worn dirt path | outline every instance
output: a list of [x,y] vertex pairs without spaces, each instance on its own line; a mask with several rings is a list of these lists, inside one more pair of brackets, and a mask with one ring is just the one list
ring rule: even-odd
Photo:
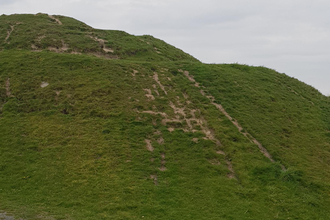
[[[204,90],[200,90],[200,93],[204,96],[208,98],[215,107],[229,119],[238,130],[241,134],[242,134],[253,143],[257,145],[261,153],[266,157],[272,162],[276,162],[275,161],[265,147],[263,147],[261,143],[259,141],[246,131],[242,131],[244,130],[242,126],[238,123],[238,121],[229,115],[226,111],[221,104],[215,103],[215,98],[212,96],[208,96],[206,95]],[[192,76],[191,77],[188,71],[184,71],[180,70],[178,71],[181,72],[193,83],[194,83],[194,86],[199,88],[200,87],[199,85]],[[286,170],[286,168],[282,165],[281,164],[282,170]]]
[[52,15],[49,15],[49,17],[57,23],[57,24],[62,25],[62,22],[57,18]]
[[11,34],[14,30],[15,25],[10,25],[11,29],[10,31],[7,31],[7,35],[4,41],[6,44],[6,41],[9,45],[10,42],[7,42],[7,41],[9,38]]
[[6,89],[6,95],[7,97],[11,97],[10,86],[10,78],[7,78],[5,87]]

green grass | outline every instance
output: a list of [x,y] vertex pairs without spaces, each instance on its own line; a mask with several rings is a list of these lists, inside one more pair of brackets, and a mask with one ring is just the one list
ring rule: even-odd
[[[0,118],[0,209],[26,219],[34,219],[50,217],[57,219],[304,219],[329,219],[329,143],[330,117],[329,98],[322,95],[315,89],[285,75],[263,67],[251,67],[237,64],[217,65],[203,64],[171,46],[150,36],[134,37],[123,32],[96,30],[73,19],[59,16],[63,25],[59,26],[45,15],[0,16],[0,43],[9,25],[19,21],[24,22],[11,34],[10,44],[2,43],[0,57]],[[216,101],[271,153],[277,163],[271,163],[259,150],[257,146],[244,137],[230,121],[181,73],[179,69],[188,70],[201,85],[207,94],[214,96]],[[204,124],[220,142],[221,146],[216,145],[214,141],[202,139],[205,135],[197,124],[193,125],[196,132],[183,132],[189,127],[185,121],[162,124],[163,117],[142,112],[151,111],[167,113],[168,118],[184,118],[170,107],[171,101],[176,107],[185,108],[186,117],[191,117],[191,110],[195,110],[196,117],[204,120]],[[51,39],[63,40],[82,55],[49,52],[46,48],[53,42],[44,37],[40,45],[41,52],[30,51],[30,44],[41,31]],[[108,46],[115,50],[120,59],[107,59],[91,56],[92,52],[102,52],[98,44],[85,35],[90,32],[107,41]],[[237,179],[229,179],[226,162],[231,160]],[[147,151],[145,139],[151,140],[154,152]],[[156,71],[167,95],[153,78]],[[167,171],[159,171],[164,153]],[[9,77],[11,97],[6,96],[6,82]],[[147,99],[145,89],[150,89],[155,100]],[[156,142],[161,136],[164,140],[164,145]],[[157,186],[150,176],[157,175]],[[49,86],[41,88],[41,82],[48,82]],[[218,149],[224,151],[226,155],[217,154]],[[157,47],[161,53],[155,52],[153,47]],[[282,170],[280,164],[285,165],[286,171]],[[171,132],[167,129],[171,127],[176,129]],[[193,138],[198,138],[198,143],[193,142]],[[32,23],[41,29],[36,28],[32,28]]]

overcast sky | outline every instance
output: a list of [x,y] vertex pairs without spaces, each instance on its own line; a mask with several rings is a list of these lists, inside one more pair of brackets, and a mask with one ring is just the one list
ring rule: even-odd
[[27,13],[35,14],[39,12],[73,17],[95,28],[121,30],[136,35],[148,34],[161,39],[185,51],[205,63],[236,63],[268,67],[296,78],[316,88],[325,95],[330,95],[330,72],[329,68],[330,62],[330,0],[324,0],[202,0],[74,0],[0,0],[0,14]]

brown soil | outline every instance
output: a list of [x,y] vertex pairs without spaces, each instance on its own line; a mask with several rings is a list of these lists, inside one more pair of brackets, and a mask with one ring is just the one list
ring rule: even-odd
[[148,151],[153,152],[154,150],[154,149],[151,143],[151,140],[145,139],[146,146]]
[[184,71],[180,69],[178,71],[183,73],[191,82],[195,83],[194,86],[196,87],[200,87],[199,84],[200,83],[197,83],[193,77],[194,76],[190,76],[188,71]]
[[155,100],[155,98],[152,94],[151,90],[149,89],[142,89],[148,93],[149,94],[145,94],[146,97],[151,100]]
[[42,82],[40,86],[42,88],[44,88],[48,86],[50,84],[47,82]]
[[170,101],[170,106],[173,110],[175,114],[180,114],[184,117],[186,117],[186,115],[184,111],[185,108],[178,108],[171,102]]
[[223,151],[219,150],[216,152],[218,154],[225,155],[225,153]]
[[165,138],[161,137],[157,140],[158,144],[162,145],[163,143],[164,145],[164,139]]
[[161,54],[161,53],[158,48],[154,47],[154,50],[157,52],[155,53]]
[[140,71],[135,70],[134,69],[132,74],[131,72],[132,76],[134,76]]
[[52,15],[49,15],[50,18],[55,22],[60,25],[62,25],[62,22],[57,18]]
[[153,78],[164,92],[167,96],[167,91],[166,91],[164,86],[163,86],[159,80],[158,74],[155,72],[154,73]]
[[8,40],[11,34],[14,30],[14,25],[10,25],[11,30],[9,31],[7,31],[7,35],[4,41],[5,43],[7,42],[8,44],[11,42],[7,41],[9,42],[6,41]]
[[192,141],[195,141],[193,142],[198,143],[198,138],[193,138]]

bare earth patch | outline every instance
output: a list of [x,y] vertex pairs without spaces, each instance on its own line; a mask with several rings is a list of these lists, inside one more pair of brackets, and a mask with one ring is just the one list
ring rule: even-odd
[[152,93],[150,89],[143,89],[144,91],[148,93],[149,94],[145,94],[146,97],[151,100],[155,100],[155,98],[152,94]]
[[5,84],[6,88],[6,95],[7,97],[11,97],[10,86],[10,79],[9,77],[6,81],[6,86]]
[[133,70],[132,76],[134,76],[140,71],[135,70]]
[[42,82],[40,86],[42,88],[44,88],[48,86],[50,84],[47,82]]
[[148,151],[153,152],[154,150],[154,149],[151,143],[151,140],[145,139],[146,147]]
[[[8,43],[7,40],[8,40],[11,35],[11,34],[14,30],[15,25],[10,25],[11,30],[7,31],[7,35],[4,41],[6,43],[7,42],[7,44],[10,44],[9,40]],[[19,24],[21,23],[16,23]]]
[[157,139],[158,144],[162,145],[163,143],[164,145],[164,138],[163,137],[159,137],[161,138]]
[[189,75],[189,72],[188,71],[184,71],[179,69],[178,71],[183,73],[191,82],[195,83],[194,86],[196,87],[200,87],[199,83],[197,83],[193,77]]
[[223,151],[219,150],[216,152],[218,154],[225,155],[225,153]]
[[164,92],[167,96],[167,91],[166,91],[164,86],[163,86],[159,80],[159,78],[157,72],[154,72],[153,78]]
[[60,25],[62,25],[62,22],[57,18],[52,15],[49,15],[50,18],[55,22]]
[[198,143],[198,138],[193,138],[192,141],[196,143]]

